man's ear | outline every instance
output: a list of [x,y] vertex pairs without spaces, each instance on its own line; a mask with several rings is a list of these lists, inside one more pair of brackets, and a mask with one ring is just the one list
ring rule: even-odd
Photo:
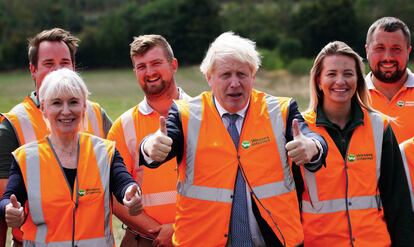
[[174,72],[177,72],[178,68],[178,60],[175,58],[173,58],[171,62],[171,65]]
[[31,63],[29,63],[29,69],[33,80],[35,80],[36,66]]

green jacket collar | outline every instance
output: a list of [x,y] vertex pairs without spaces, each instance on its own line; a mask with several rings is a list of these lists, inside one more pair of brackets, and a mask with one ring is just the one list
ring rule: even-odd
[[[351,105],[351,118],[342,131],[347,130],[351,130],[364,123],[364,114],[361,107],[356,101],[357,100],[352,100]],[[322,103],[319,103],[317,108],[316,115],[316,126],[324,126],[328,128],[337,129],[341,130],[339,126],[333,123],[327,118],[322,106]]]

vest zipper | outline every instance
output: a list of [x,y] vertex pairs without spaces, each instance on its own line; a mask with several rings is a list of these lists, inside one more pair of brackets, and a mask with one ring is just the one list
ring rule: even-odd
[[[347,162],[349,143],[348,146],[347,145],[346,150],[344,160],[344,164],[345,180],[346,184],[345,185],[345,200],[346,214],[347,218],[348,226],[350,241],[351,246],[354,247],[354,242],[355,240],[353,236],[352,226],[351,219],[349,212],[349,205],[353,205],[352,204],[348,199],[349,190],[348,192],[349,186],[348,168],[348,164]],[[342,137],[341,142],[342,144],[346,144],[346,140],[343,138],[345,138],[341,133]]]

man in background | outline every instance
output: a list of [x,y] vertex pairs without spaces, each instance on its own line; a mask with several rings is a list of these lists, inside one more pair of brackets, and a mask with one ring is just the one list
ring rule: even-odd
[[371,71],[366,77],[367,84],[372,100],[372,106],[385,114],[394,118],[391,122],[392,128],[396,136],[398,144],[414,136],[414,75],[407,67],[411,50],[411,40],[410,31],[406,24],[400,20],[394,17],[383,17],[372,24],[367,33],[365,49]]
[[130,216],[121,204],[114,202],[114,214],[128,226],[124,237],[121,246],[172,246],[171,238],[174,230],[173,226],[176,207],[176,191],[177,175],[176,168],[177,164],[175,159],[170,160],[162,169],[150,169],[139,165],[139,145],[144,137],[158,129],[160,116],[166,117],[174,99],[189,99],[183,90],[177,87],[174,76],[178,68],[178,63],[168,42],[161,35],[140,35],[130,45],[130,54],[134,71],[137,81],[145,95],[144,99],[138,104],[121,115],[114,123],[108,135],[108,139],[116,141],[116,146],[123,158],[128,170],[140,185],[142,189],[142,197],[144,208],[143,213],[137,216]]

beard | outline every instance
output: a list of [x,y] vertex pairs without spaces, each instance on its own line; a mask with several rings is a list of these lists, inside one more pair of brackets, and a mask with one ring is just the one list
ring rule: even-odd
[[381,66],[381,62],[379,62],[376,67],[375,69],[370,66],[370,68],[374,76],[380,81],[384,83],[392,84],[400,81],[401,79],[404,75],[406,71],[406,65],[402,70],[400,67],[398,63],[396,61],[396,64],[397,70],[393,72],[385,72],[381,71],[380,66]]
[[146,83],[143,88],[144,93],[148,96],[156,96],[162,93],[166,88],[168,84],[168,82],[164,80],[161,80],[159,84],[148,84]]

